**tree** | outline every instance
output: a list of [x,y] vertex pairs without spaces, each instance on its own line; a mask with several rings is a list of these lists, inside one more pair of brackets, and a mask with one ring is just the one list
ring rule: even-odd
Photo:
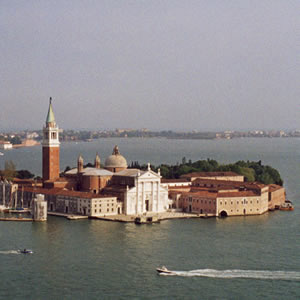
[[10,160],[5,162],[5,170],[4,168],[3,174],[4,178],[10,181],[14,179],[15,178],[17,174],[15,164],[14,165],[13,161]]
[[70,166],[66,166],[66,167],[63,173],[67,172],[67,171],[71,170]]
[[17,174],[16,177],[20,179],[30,179],[34,177],[34,173],[33,175],[30,171],[26,170],[19,170],[18,172],[17,170]]
[[8,140],[13,144],[21,144],[22,142],[21,138],[18,136],[16,136],[10,139]]
[[255,173],[254,169],[246,167],[241,167],[240,170],[240,174],[244,176],[246,181],[248,182],[252,182],[255,181]]

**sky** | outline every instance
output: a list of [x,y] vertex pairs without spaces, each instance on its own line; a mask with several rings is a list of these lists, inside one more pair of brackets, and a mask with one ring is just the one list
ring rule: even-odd
[[53,108],[58,125],[65,129],[85,129],[146,128],[154,130],[195,130],[296,129],[300,127],[300,2],[296,0],[185,0],[96,0],[92,1],[66,0],[37,1],[27,0],[0,0],[0,131],[11,129],[41,129],[45,121],[50,97],[53,98]]

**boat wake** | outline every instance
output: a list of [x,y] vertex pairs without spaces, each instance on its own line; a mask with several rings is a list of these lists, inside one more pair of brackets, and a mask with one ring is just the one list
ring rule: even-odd
[[170,276],[195,277],[199,277],[222,278],[244,278],[252,279],[275,280],[286,280],[295,281],[300,280],[300,272],[292,271],[277,271],[255,270],[226,270],[204,269],[198,269],[200,270],[182,271],[171,271],[171,273],[162,273],[159,275]]
[[0,254],[22,254],[17,250],[8,250],[6,251],[0,251]]

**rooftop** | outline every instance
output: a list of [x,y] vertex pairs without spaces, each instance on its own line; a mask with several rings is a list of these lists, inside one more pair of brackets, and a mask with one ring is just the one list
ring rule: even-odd
[[[105,169],[101,169],[89,167],[86,168],[85,167],[81,173],[83,173],[83,176],[110,176],[115,174]],[[73,168],[65,173],[65,174],[70,175],[76,175],[78,173],[78,169],[77,168]]]
[[86,192],[74,191],[63,189],[54,188],[50,189],[41,188],[31,187],[26,187],[26,185],[23,189],[24,192],[32,192],[36,194],[56,195],[57,195],[82,198],[91,199],[107,198],[109,196],[105,196],[98,194],[90,193]]

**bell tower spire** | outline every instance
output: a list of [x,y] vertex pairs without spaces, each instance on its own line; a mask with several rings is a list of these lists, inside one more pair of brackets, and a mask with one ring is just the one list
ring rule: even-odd
[[49,106],[46,122],[46,126],[49,125],[55,126],[55,119],[52,106],[52,98],[51,96],[49,102]]
[[59,168],[60,170],[59,161],[59,150],[60,146],[59,137],[59,129],[55,121],[52,105],[52,99],[50,96],[48,112],[46,120],[46,124],[43,128],[43,141],[42,145],[43,149],[43,181],[50,180],[54,180],[59,178]]

